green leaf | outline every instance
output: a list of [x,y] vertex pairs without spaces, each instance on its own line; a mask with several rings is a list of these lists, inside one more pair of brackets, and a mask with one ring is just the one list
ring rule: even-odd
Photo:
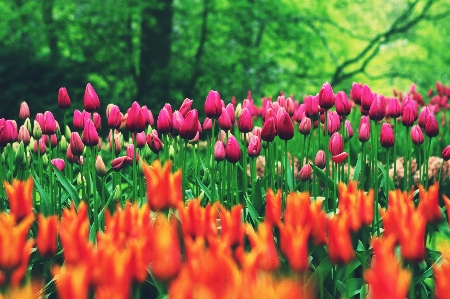
[[205,194],[205,195],[210,201],[212,200],[211,193],[208,187],[202,182],[196,174],[195,177],[195,178],[201,189]]
[[326,176],[325,172],[316,166],[312,164],[310,164],[313,168],[315,174],[330,190],[334,190],[334,188],[337,184],[327,175]]
[[74,201],[75,207],[79,207],[80,199],[78,193],[76,189],[55,165],[51,164],[58,180],[61,184],[64,190],[69,194],[70,198]]
[[260,221],[259,220],[259,215],[251,202],[247,196],[246,199],[247,207],[248,213],[249,213],[252,220],[256,227],[258,225]]
[[[312,287],[316,284],[320,286],[322,286],[325,279],[328,274],[331,270],[333,266],[333,265],[330,261],[328,256],[327,255],[320,263],[314,272],[309,278],[307,282],[307,287]],[[316,290],[315,296],[313,297],[318,298],[319,290]]]
[[40,196],[40,208],[42,213],[46,216],[50,215],[51,214],[50,209],[50,205],[49,200],[45,191],[41,185],[40,182],[40,180],[35,171],[33,171],[33,174],[34,184]]
[[359,179],[359,177],[361,170],[362,166],[361,168],[362,162],[362,155],[359,155],[355,168],[354,174],[352,180],[355,181]]
[[390,190],[394,190],[395,188],[395,186],[392,180],[388,174],[386,173],[386,169],[380,163],[376,163],[379,165],[377,165],[379,169],[382,173],[382,179],[383,185],[379,187],[382,187],[383,189],[386,197],[387,199],[387,193],[385,189],[386,184],[386,180],[388,180],[388,189]]

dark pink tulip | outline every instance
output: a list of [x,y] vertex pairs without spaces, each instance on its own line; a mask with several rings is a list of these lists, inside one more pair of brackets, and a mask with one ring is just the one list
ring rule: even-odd
[[294,114],[295,112],[295,104],[292,98],[290,97],[286,99],[285,109],[291,118]]
[[93,112],[97,111],[100,107],[100,102],[98,97],[94,89],[90,83],[88,83],[85,90],[84,99],[84,109],[88,112]]
[[154,118],[152,112],[148,109],[149,108],[145,105],[141,107],[141,108],[145,123],[145,126],[149,125],[152,126],[154,125]]
[[157,123],[157,128],[160,134],[166,134],[171,133],[173,124],[172,123],[172,113],[169,114],[168,110],[166,108],[162,108],[158,116]]
[[361,106],[363,110],[369,111],[371,106],[374,99],[374,96],[369,86],[368,86],[364,84],[361,91]]
[[322,86],[320,91],[319,94],[319,103],[320,107],[326,110],[327,110],[333,107],[335,103],[335,98],[331,85],[327,82],[325,82]]
[[368,141],[370,137],[370,124],[369,120],[367,116],[362,116],[360,122],[359,130],[358,135],[359,140],[364,143]]
[[[126,149],[126,156],[130,158],[132,160],[134,157],[134,146],[133,144],[129,144]],[[139,157],[140,158],[138,153],[136,150],[136,160],[139,161]]]
[[77,165],[80,161],[80,159],[78,155],[75,155],[72,153],[70,143],[69,145],[66,152],[66,157],[68,162],[72,164],[76,163]]
[[299,123],[300,123],[303,118],[306,117],[305,110],[305,104],[301,104],[295,111],[294,116],[291,118],[295,121]]
[[65,167],[65,163],[63,159],[59,158],[56,158],[51,160],[51,163],[62,172],[63,171]]
[[185,118],[180,130],[180,137],[184,139],[189,140],[193,139],[196,135],[198,131],[198,126],[199,122],[198,117],[198,112],[196,109],[192,109],[186,114],[186,118]]
[[103,177],[107,174],[106,165],[105,165],[103,160],[101,156],[99,154],[96,158],[95,165],[94,164],[96,174],[101,177]]
[[252,136],[258,136],[261,140],[261,134],[262,128],[258,126],[255,126],[252,131]]
[[147,135],[147,143],[150,149],[156,154],[157,154],[161,151],[163,147],[163,143],[162,142],[159,138],[157,133],[156,130],[153,130],[152,133]]
[[[41,155],[45,153],[47,148],[46,143],[44,138],[41,138],[37,141],[35,141],[34,146],[34,152],[37,156],[39,149],[40,151]],[[39,145],[39,148],[38,147]]]
[[304,117],[301,121],[299,126],[299,130],[302,135],[309,135],[311,131],[311,119],[307,117]]
[[70,108],[71,104],[71,102],[67,91],[65,87],[61,87],[58,92],[58,99],[57,101],[59,108],[64,109]]
[[377,94],[379,95],[376,95],[373,101],[369,110],[369,118],[372,120],[378,121],[384,118],[386,111],[386,103],[385,98],[383,95]]
[[222,107],[222,113],[218,119],[218,123],[220,128],[225,131],[227,131],[231,129],[232,127],[232,123],[230,117],[226,108]]
[[344,148],[343,139],[341,135],[337,132],[336,132],[330,137],[329,146],[329,152],[330,152],[333,157],[342,153]]
[[420,128],[425,128],[426,123],[429,115],[432,113],[431,109],[427,106],[423,106],[420,112],[418,119],[418,124]]
[[177,110],[175,111],[174,111],[172,119],[172,130],[171,135],[174,136],[178,136],[180,132],[182,126],[184,122],[184,118],[181,113]]
[[182,116],[185,117],[186,117],[186,114],[190,111],[192,106],[193,100],[186,98],[181,105],[179,110]]
[[173,114],[173,110],[170,104],[168,103],[166,103],[163,108],[165,108],[169,114],[170,118],[172,118]]
[[415,117],[414,106],[412,105],[406,105],[403,110],[402,117],[402,124],[407,127],[411,127],[414,123],[415,121]]
[[136,135],[136,144],[137,148],[141,148],[145,147],[146,141],[146,137],[147,137],[145,132],[143,131],[141,132],[135,133]]
[[314,120],[318,119],[319,115],[319,100],[318,96],[312,96],[310,95],[306,97],[305,102],[305,115],[313,120]]
[[324,151],[323,150],[319,150],[316,155],[315,158],[315,164],[318,168],[323,169],[325,168],[326,164],[326,155]]
[[309,181],[311,179],[312,175],[312,167],[308,164],[306,164],[301,168],[300,173],[300,180],[303,182]]
[[225,158],[225,149],[223,141],[217,140],[215,145],[214,148],[214,156],[215,160],[219,162],[224,160]]
[[87,120],[85,124],[84,130],[82,134],[82,141],[85,146],[97,146],[99,141],[99,138],[98,133],[92,121],[91,120]]
[[339,164],[343,162],[347,159],[348,155],[348,153],[344,152],[343,152],[339,154],[331,157],[332,161],[337,164]]
[[30,117],[30,112],[28,104],[25,101],[21,103],[19,110],[19,118],[23,120]]
[[229,103],[226,107],[226,109],[228,113],[228,115],[232,124],[236,123],[235,122],[235,118],[236,118],[235,114],[235,110],[233,104]]
[[277,114],[274,109],[270,108],[266,111],[266,120],[271,117],[275,120],[273,121],[276,121],[278,119]]
[[51,148],[55,148],[57,146],[58,142],[57,136],[56,134],[52,134],[50,137],[50,142]]
[[340,91],[336,94],[335,103],[336,111],[339,116],[348,116],[350,113],[351,109],[351,105],[349,101],[348,100],[346,93],[344,91]]
[[446,146],[442,152],[442,158],[445,160],[443,161],[448,161],[450,158],[450,145],[449,145],[447,146]]
[[84,119],[82,114],[77,108],[75,111],[74,109],[73,121],[73,125],[75,130],[83,130],[84,126]]
[[256,157],[260,154],[261,150],[261,141],[259,137],[255,135],[253,135],[250,139],[250,141],[248,147],[248,153],[249,157]]
[[212,119],[206,117],[203,123],[203,130],[207,131],[211,131],[212,129]]
[[239,119],[238,124],[239,131],[242,133],[250,133],[253,128],[253,121],[252,116],[250,112],[251,111],[246,108],[243,108],[242,112]]
[[230,135],[227,141],[225,149],[225,156],[228,162],[233,163],[237,163],[240,159],[241,155],[241,151],[238,142],[234,136]]
[[211,90],[208,94],[204,106],[204,110],[207,117],[212,119],[216,119],[221,115],[222,111],[222,103],[220,98],[220,94],[216,91]]
[[268,142],[272,142],[273,141],[275,137],[277,132],[276,129],[275,122],[273,117],[269,117],[264,123],[264,124],[261,130],[261,139],[264,141]]
[[79,132],[72,132],[70,137],[70,141],[71,153],[76,156],[80,156],[83,152],[84,148],[84,145],[78,133]]
[[361,104],[362,89],[363,85],[355,82],[353,82],[352,87],[350,93],[350,98],[357,104]]
[[23,142],[26,147],[30,142],[30,134],[26,127],[23,125],[22,125],[19,130],[18,136],[18,140],[19,142]]
[[14,130],[13,126],[9,121],[4,119],[5,118],[1,118],[0,121],[0,148],[3,147],[4,147],[13,140],[14,136]]
[[345,130],[346,140],[348,140],[352,138],[354,134],[353,129],[349,120],[346,120],[345,123]]
[[37,121],[41,128],[41,130],[44,125],[44,114],[42,113],[37,113],[35,119]]
[[420,127],[417,125],[415,125],[411,128],[410,135],[412,141],[415,145],[419,145],[423,144],[424,140],[424,136],[422,131]]
[[428,137],[436,137],[439,133],[439,126],[436,119],[435,115],[432,113],[431,112],[428,116],[425,127],[425,132]]
[[394,97],[387,99],[386,116],[393,118],[398,118],[401,114],[401,108],[398,99]]
[[331,135],[336,132],[340,129],[340,124],[341,124],[339,115],[334,111],[329,111],[327,115],[328,115],[328,124],[327,122],[328,128],[328,135]]
[[291,119],[286,111],[283,111],[277,122],[277,133],[281,140],[289,140],[293,138],[294,136],[294,127]]
[[43,134],[51,135],[56,133],[56,123],[55,119],[53,115],[50,111],[47,111],[44,113],[43,126],[41,127]]
[[393,146],[395,141],[394,134],[394,133],[390,124],[386,123],[383,123],[381,128],[380,135],[380,144],[385,148],[389,148]]
[[99,130],[100,132],[101,126],[101,116],[96,112],[94,112],[93,115],[93,120],[94,126],[98,132]]
[[122,169],[126,166],[131,164],[133,159],[127,156],[122,156],[112,160],[111,165],[114,171],[118,171]]
[[122,116],[123,116],[118,106],[114,105],[112,105],[109,112],[108,119],[108,126],[113,129],[117,129],[120,127],[122,120]]
[[128,112],[127,125],[127,129],[131,132],[140,132],[144,131],[145,127],[145,120],[140,106],[135,100],[132,105]]

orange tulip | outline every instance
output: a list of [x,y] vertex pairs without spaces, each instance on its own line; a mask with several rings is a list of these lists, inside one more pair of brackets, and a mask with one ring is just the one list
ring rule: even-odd
[[180,202],[178,209],[181,219],[182,225],[182,229],[184,238],[189,237],[194,239],[200,237],[205,237],[207,224],[206,219],[206,210],[210,209],[209,205],[205,208],[202,207],[198,198],[190,201],[186,206]]
[[311,230],[311,226],[299,227],[294,227],[289,225],[285,225],[281,224],[279,228],[280,228],[280,243],[281,251],[286,257],[288,261],[290,266],[296,271],[306,271],[309,265],[308,240]]
[[274,193],[272,189],[268,188],[266,195],[266,213],[264,221],[268,224],[271,225],[276,225],[280,222],[281,214],[281,190],[278,190],[276,194]]
[[447,295],[449,294],[450,290],[450,263],[448,259],[444,258],[441,262],[440,264],[434,264],[433,266],[433,270],[435,278],[435,298],[437,299],[441,299],[448,298]]
[[350,215],[342,214],[327,220],[328,240],[328,247],[330,260],[334,263],[339,264],[345,264],[351,261],[354,257],[354,253],[351,241],[350,230]]
[[162,168],[160,160],[155,160],[150,167],[149,165],[143,164],[143,170],[147,183],[147,196],[150,209],[155,210],[163,210],[172,207],[176,207],[178,202],[183,200],[181,185],[181,178],[182,180],[181,170],[176,171],[173,175],[171,172],[171,168],[172,164],[171,161],[166,162]]
[[33,213],[32,210],[32,198],[33,184],[33,180],[30,176],[27,181],[22,181],[14,179],[13,180],[11,185],[6,181],[3,183],[5,188],[6,193],[9,201],[11,214],[15,216],[16,220],[19,222],[28,215]]
[[246,226],[247,230],[247,234],[252,248],[252,252],[256,252],[255,253],[257,257],[255,261],[256,268],[269,271],[274,270],[278,268],[280,263],[275,244],[271,226],[265,223],[261,223],[258,227],[257,234],[250,225]]
[[437,222],[442,219],[442,215],[441,210],[439,204],[439,186],[438,181],[428,188],[428,192],[424,190],[423,186],[419,184],[419,196],[420,200],[419,205],[419,209],[426,219],[427,221],[432,222]]
[[74,266],[70,266],[68,265],[63,267],[55,266],[52,270],[56,284],[56,288],[58,295],[59,299],[84,299],[88,298],[88,294],[91,275],[88,267],[85,263],[81,263]]
[[339,199],[339,209],[341,214],[347,213],[350,217],[350,225],[351,229],[355,232],[360,229],[361,225],[365,225],[367,226],[371,224],[373,219],[373,203],[374,193],[371,189],[367,194],[362,190],[357,190],[357,182],[351,181],[348,186],[343,183],[338,183]]
[[42,214],[38,214],[38,223],[39,227],[38,234],[36,239],[37,245],[37,249],[41,256],[48,256],[50,257],[55,255],[57,251],[57,241],[58,219],[57,215],[53,215],[46,218]]

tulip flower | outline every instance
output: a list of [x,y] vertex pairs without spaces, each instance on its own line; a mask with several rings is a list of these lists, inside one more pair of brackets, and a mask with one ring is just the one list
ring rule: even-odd
[[107,173],[106,167],[101,156],[99,154],[96,158],[95,165],[95,170],[96,174],[100,177],[104,177]]
[[239,118],[238,125],[239,131],[242,133],[250,133],[253,127],[253,120],[250,112],[247,108],[243,108],[242,113]]
[[184,121],[184,118],[181,113],[177,110],[173,113],[172,122],[172,130],[171,135],[174,136],[178,136],[182,125],[183,125]]
[[156,154],[157,154],[161,151],[163,147],[163,143],[162,142],[159,138],[157,133],[154,129],[152,133],[147,135],[147,144],[152,151]]
[[52,257],[57,253],[57,245],[58,223],[58,215],[52,215],[45,218],[42,214],[38,214],[38,232],[36,240],[36,244],[37,250],[41,256]]
[[337,155],[335,155],[331,157],[332,161],[336,163],[337,164],[339,164],[343,162],[347,159],[348,155],[348,153],[344,152],[341,153]]
[[56,133],[56,123],[55,119],[53,115],[50,111],[46,111],[44,114],[43,122],[43,126],[41,127],[43,134],[51,135]]
[[445,160],[443,161],[447,161],[450,160],[450,145],[449,145],[447,146],[446,146],[442,152],[442,158]]
[[140,149],[145,147],[146,141],[147,136],[146,135],[144,131],[137,133],[133,134],[133,138],[135,135],[136,141],[136,147]]
[[189,140],[193,139],[196,135],[198,131],[199,123],[198,117],[198,113],[196,109],[194,109],[189,111],[186,115],[186,117],[180,129],[180,137],[184,139]]
[[57,101],[59,108],[63,109],[67,109],[70,108],[71,104],[71,102],[67,91],[65,87],[61,87],[58,92],[58,101]]
[[310,95],[306,97],[305,102],[305,115],[313,120],[317,119],[319,116],[319,100],[318,96],[312,96]]
[[275,122],[273,117],[269,117],[264,123],[264,124],[261,130],[261,139],[264,141],[268,142],[272,142],[274,139],[276,135],[276,129]]
[[388,116],[395,119],[396,118],[398,118],[401,114],[401,108],[399,102],[397,98],[389,98],[388,100],[387,98],[386,116]]
[[423,106],[420,112],[418,120],[418,124],[420,127],[421,128],[425,128],[426,123],[429,115],[432,114],[431,108],[427,106]]
[[82,113],[77,108],[74,112],[73,119],[73,125],[75,130],[83,130],[84,128],[84,119]]
[[253,135],[250,139],[250,141],[248,147],[248,153],[249,157],[258,157],[261,151],[261,141],[259,137],[255,135]]
[[36,123],[37,121],[41,128],[42,128],[44,124],[44,114],[42,113],[37,113],[35,119]]
[[369,118],[372,120],[378,121],[384,118],[386,110],[386,104],[385,97],[382,95],[379,95],[375,96],[370,107],[369,112]]
[[108,126],[113,129],[117,129],[120,127],[122,120],[122,116],[123,116],[118,106],[114,105],[113,104],[111,108],[110,109],[108,117],[107,115],[108,121]]
[[222,104],[219,93],[216,91],[211,90],[208,94],[204,106],[205,113],[207,117],[212,119],[216,119],[221,116],[222,110]]
[[433,267],[433,269],[435,280],[435,298],[438,299],[446,299],[448,294],[448,290],[450,289],[450,283],[449,279],[450,275],[450,263],[447,256],[443,256],[442,260],[438,263],[434,263],[432,267]]
[[350,215],[346,214],[341,214],[343,215],[336,216],[331,219],[327,219],[328,239],[328,243],[329,257],[331,261],[336,264],[345,264],[351,261],[354,257],[354,252],[352,246],[351,238],[349,228]]
[[39,140],[35,141],[33,148],[35,154],[38,154],[40,150],[41,155],[45,153],[47,149],[46,143],[44,139],[45,138],[40,138]]
[[336,95],[335,103],[336,109],[337,114],[340,116],[348,116],[350,113],[351,109],[351,105],[347,98],[347,96],[345,92],[343,91],[339,91]]
[[269,225],[277,225],[280,223],[281,215],[281,206],[282,196],[281,189],[277,190],[277,193],[275,194],[272,189],[268,188],[266,194],[266,212],[264,220],[264,222],[268,224]]
[[360,125],[358,135],[359,140],[363,143],[368,141],[370,137],[370,123],[368,118],[366,117],[368,116],[362,116],[360,121]]
[[425,126],[425,132],[428,137],[433,138],[431,137],[436,137],[439,133],[439,126],[436,119],[435,115],[432,113],[430,113],[427,118]]
[[369,111],[371,106],[374,99],[374,96],[369,86],[368,86],[364,84],[362,87],[361,92],[361,108],[367,111]]
[[307,117],[304,117],[301,121],[299,126],[299,130],[302,135],[309,135],[311,130],[311,119]]
[[241,151],[238,142],[234,136],[230,135],[227,141],[225,148],[225,156],[228,162],[232,163],[236,163],[240,160],[241,156]]
[[14,130],[13,126],[9,121],[2,118],[0,120],[0,148],[3,147],[4,147],[13,140],[14,134]]
[[76,163],[76,164],[80,163],[80,157],[72,153],[70,144],[69,144],[66,151],[66,157],[68,162],[72,164]]
[[350,98],[357,104],[361,104],[362,89],[363,85],[355,82],[353,82],[352,87],[350,93]]
[[83,105],[84,103],[84,109],[88,112],[93,112],[97,111],[100,107],[100,102],[98,97],[94,89],[90,83],[88,83],[86,87],[84,96],[84,100]]
[[316,155],[315,158],[315,164],[318,168],[323,169],[325,168],[326,164],[326,156],[324,151],[323,150],[319,150]]
[[51,162],[53,165],[61,171],[63,171],[65,167],[65,163],[63,159],[59,158],[54,158],[56,159],[52,159]]
[[157,123],[157,128],[159,133],[162,134],[166,134],[171,133],[173,125],[172,120],[172,116],[166,108],[162,108],[158,116]]
[[179,109],[180,112],[183,117],[185,118],[187,114],[191,109],[193,101],[194,100],[188,99],[190,98],[185,98],[185,99]]
[[333,157],[342,153],[344,148],[342,136],[337,132],[330,137],[329,145],[328,147],[330,152]]
[[23,125],[22,125],[19,130],[18,136],[18,140],[19,142],[23,142],[26,147],[30,142],[30,134],[26,127]]
[[415,120],[415,114],[418,112],[414,111],[415,108],[413,104],[408,104],[403,108],[402,119],[402,124],[407,127],[411,127],[414,124]]
[[[134,146],[133,144],[129,144],[126,149],[126,156],[128,156],[132,161],[134,158]],[[140,157],[139,156],[138,152],[136,150],[136,161],[138,161]]]
[[345,136],[346,140],[348,140],[352,138],[354,134],[353,129],[349,120],[346,120],[345,123]]
[[145,105],[141,107],[142,114],[144,118],[145,124],[145,126],[149,126],[147,125],[153,126],[154,124],[154,118],[152,112],[148,109],[149,108]]
[[125,167],[125,166],[133,164],[132,163],[132,158],[131,158],[128,156],[120,156],[122,157],[118,157],[112,160],[111,165],[114,171],[118,171]]
[[235,114],[234,105],[230,103],[226,106],[226,109],[228,113],[228,115],[232,124],[236,123],[235,122],[235,118],[236,118]]
[[132,105],[128,112],[127,125],[127,129],[131,132],[140,132],[144,131],[145,127],[145,120],[140,106],[135,100]]
[[85,124],[85,127],[82,136],[82,140],[84,145],[89,146],[97,146],[99,142],[99,137],[94,125],[92,121],[91,120],[87,120]]
[[326,110],[327,110],[334,106],[335,102],[335,98],[331,85],[327,82],[325,82],[322,86],[318,96],[319,103],[320,107]]
[[381,128],[380,135],[380,144],[385,148],[389,148],[393,146],[395,141],[394,136],[394,134],[391,125],[387,123],[383,123]]
[[204,121],[202,126],[203,128],[203,130],[207,131],[211,131],[212,127],[212,119],[206,117]]
[[294,126],[291,119],[286,111],[282,111],[282,115],[278,118],[277,123],[277,133],[281,140],[287,140],[285,141],[292,139],[294,136]]
[[422,131],[420,127],[417,125],[415,125],[411,128],[410,135],[412,141],[415,145],[419,145],[423,144],[424,140],[424,136]]
[[312,167],[308,164],[306,164],[301,168],[300,173],[300,180],[303,182],[305,182],[311,179],[312,173]]
[[[339,115],[334,111],[330,111],[327,113],[328,121],[327,123],[328,127],[328,135],[331,135],[339,130],[341,124]],[[325,130],[325,126],[324,129]],[[323,132],[325,133],[325,131]]]
[[27,103],[25,101],[21,103],[19,111],[19,118],[22,119],[22,120],[30,117],[30,111]]
[[232,123],[227,109],[223,107],[222,108],[222,113],[220,117],[218,118],[218,122],[219,126],[222,130],[227,131],[231,129],[232,127]]
[[225,158],[225,149],[224,144],[221,140],[217,140],[215,145],[214,148],[214,156],[215,160],[219,162],[224,160]]
[[11,216],[13,214],[17,222],[19,222],[26,217],[33,214],[32,208],[33,188],[33,180],[30,176],[26,181],[22,181],[13,179],[11,185],[8,181],[4,181],[3,184],[9,203]]

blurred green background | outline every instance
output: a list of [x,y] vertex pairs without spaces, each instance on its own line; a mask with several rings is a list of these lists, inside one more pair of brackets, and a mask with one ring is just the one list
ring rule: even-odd
[[263,96],[277,95],[281,90],[300,99],[306,94],[316,94],[323,82],[329,81],[335,90],[349,90],[353,81],[366,83],[376,92],[391,96],[393,87],[407,91],[412,83],[417,83],[419,92],[424,93],[439,80],[448,85],[450,71],[449,0],[373,0],[292,1],[252,0],[155,0],[144,1],[128,0],[100,0],[82,1],[48,0],[38,1],[16,0],[0,0],[0,117],[17,119],[20,101],[28,101],[33,118],[36,113],[51,110],[59,117],[60,112],[56,105],[58,89],[63,86],[67,87],[74,109],[81,109],[85,85],[89,82],[95,87],[102,104],[101,116],[108,103],[115,103],[125,110],[135,100],[153,110],[155,117],[163,103],[169,102],[176,106],[186,97],[194,99],[195,106],[200,109],[209,90],[218,90],[226,103],[234,94],[241,101],[250,89],[256,101]]

